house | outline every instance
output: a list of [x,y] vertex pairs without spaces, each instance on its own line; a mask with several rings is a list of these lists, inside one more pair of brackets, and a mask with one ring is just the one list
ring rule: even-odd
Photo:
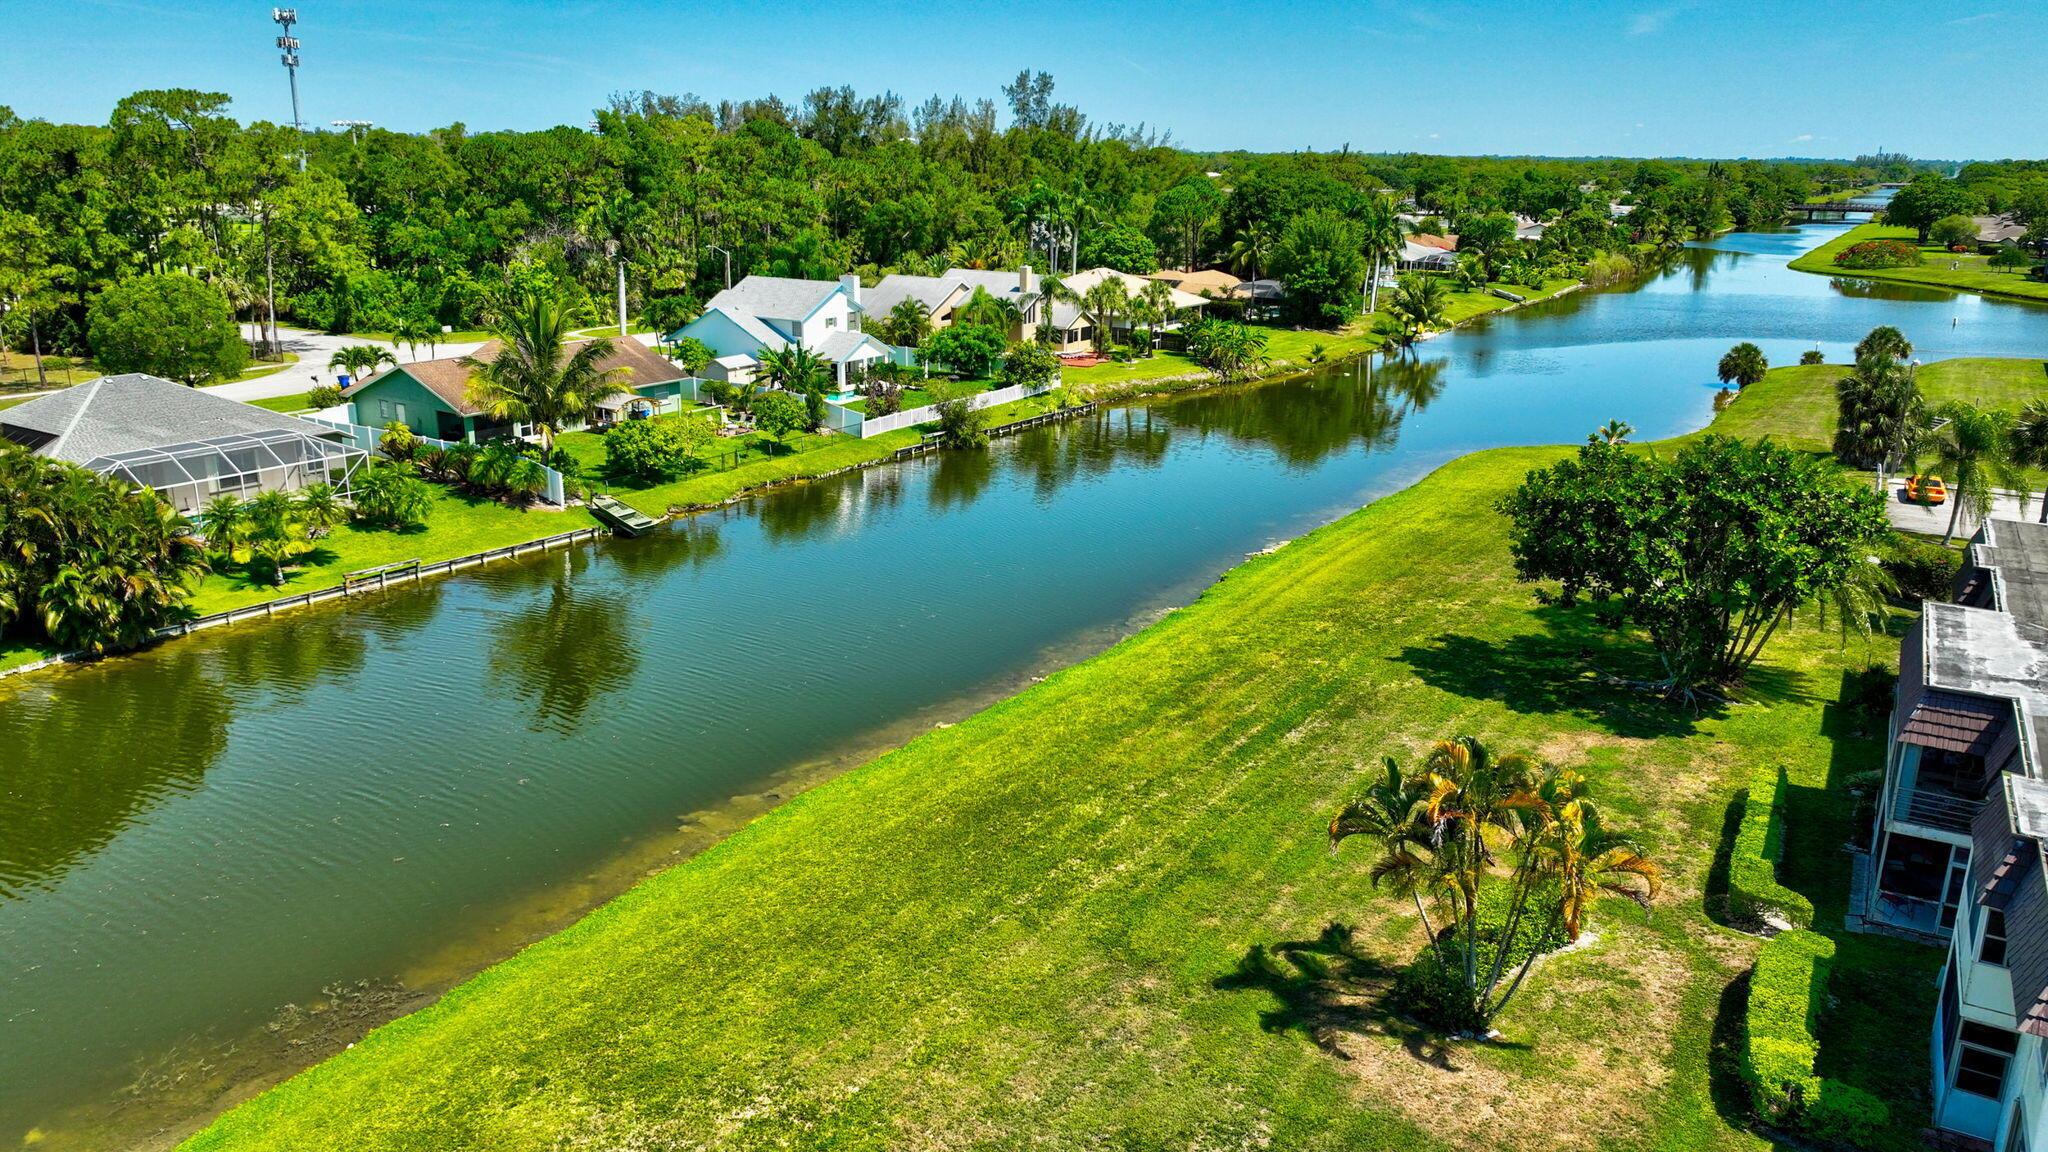
[[1042,288],[1032,268],[1027,265],[1014,272],[1007,271],[954,268],[939,276],[890,275],[882,277],[872,289],[864,290],[865,311],[876,324],[905,299],[916,299],[923,305],[934,331],[952,325],[958,309],[968,303],[977,288],[1015,308],[1014,319],[1006,336],[1013,341],[1023,339],[1041,322],[1043,301]]
[[1448,271],[1456,268],[1458,240],[1455,235],[1416,234],[1405,238],[1399,262],[1399,268],[1437,271]]
[[759,365],[758,353],[796,346],[805,348],[832,366],[838,391],[846,392],[871,363],[891,359],[890,346],[862,331],[863,304],[860,278],[847,274],[835,282],[751,275],[713,297],[700,317],[668,336],[672,341],[691,337],[711,348],[714,358],[706,369],[708,377],[736,382],[751,380]]
[[191,514],[220,492],[246,496],[269,490],[294,491],[314,483],[330,483],[346,492],[349,478],[367,455],[338,430],[146,374],[125,374],[95,379],[0,411],[0,436],[37,455],[68,462],[154,490],[177,511]]
[[1609,202],[1607,211],[1611,220],[1620,220],[1634,212],[1636,205],[1617,202]]
[[2042,849],[2048,844],[2048,676],[2048,525],[1991,519],[1978,531],[1958,578],[1954,603],[1928,602],[1904,642],[1870,871],[1862,871],[1862,921],[1945,941],[1948,950],[1932,1037],[1935,1125],[2001,1151],[2048,1147],[2048,1109],[2043,1108],[2048,1069],[2048,884]]
[[[484,442],[516,431],[508,424],[493,418],[469,399],[471,368],[458,357],[399,364],[351,386],[343,393],[356,424],[380,428],[394,422],[405,424],[419,435],[450,441]],[[677,366],[636,339],[611,338],[612,353],[599,362],[604,370],[623,370],[629,394],[600,413],[599,424],[623,412],[635,399],[645,403],[649,412],[677,408],[687,375]],[[473,353],[475,360],[489,362],[502,347],[494,340]],[[565,358],[589,341],[577,341],[564,345]]]
[[1230,297],[1244,281],[1225,271],[1213,269],[1195,270],[1196,271],[1167,270],[1152,274],[1149,279],[1163,281],[1180,291],[1193,295],[1217,299]]
[[1540,241],[1547,230],[1547,224],[1517,213],[1513,217],[1516,226],[1515,239],[1522,241]]
[[1970,217],[1977,231],[1973,242],[1983,251],[1994,252],[2009,243],[2021,243],[2029,229],[2013,213],[1993,216],[1983,215]]
[[[1049,315],[1053,331],[1051,346],[1058,352],[1080,352],[1092,349],[1095,334],[1093,322],[1076,303],[1063,299],[1054,299],[1050,305]],[[1121,283],[1127,295],[1134,298],[1142,294],[1151,282],[1147,277],[1098,266],[1061,278],[1064,289],[1075,297],[1083,297],[1093,288],[1106,280],[1115,279]],[[1199,311],[1210,302],[1207,298],[1176,289],[1170,289],[1172,307],[1183,312]],[[1127,317],[1119,317],[1113,324],[1114,331],[1127,340],[1134,326]],[[1159,331],[1175,331],[1183,325],[1176,319],[1160,325]]]

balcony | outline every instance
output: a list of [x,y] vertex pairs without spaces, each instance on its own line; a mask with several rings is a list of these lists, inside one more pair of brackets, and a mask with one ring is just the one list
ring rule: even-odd
[[1923,781],[1912,788],[1900,790],[1894,798],[1893,821],[1960,834],[1969,834],[1975,816],[1984,804],[1984,794],[1941,786]]

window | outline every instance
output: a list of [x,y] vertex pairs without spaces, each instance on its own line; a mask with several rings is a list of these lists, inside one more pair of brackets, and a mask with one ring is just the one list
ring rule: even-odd
[[400,402],[395,405],[396,415],[396,420],[401,423],[407,423],[407,416],[405,404]]
[[1987,908],[1983,919],[1978,959],[1983,963],[2004,967],[2007,947],[2005,918],[2001,909]]
[[837,328],[837,317],[827,317],[824,321],[824,327],[829,330]]
[[391,403],[387,400],[379,400],[379,414],[381,419],[388,421],[391,416]]
[[2028,1146],[2025,1118],[2025,1107],[2023,1103],[2015,1105],[2004,1148],[2006,1152],[2027,1152]]
[[1956,1089],[1993,1100],[2002,1099],[2005,1076],[2017,1044],[2017,1034],[1963,1019],[1959,1031],[1959,1045],[1953,1082]]

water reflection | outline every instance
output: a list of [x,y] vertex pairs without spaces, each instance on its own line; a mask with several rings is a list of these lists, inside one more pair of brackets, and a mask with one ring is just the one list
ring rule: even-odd
[[1356,448],[1383,452],[1397,443],[1403,419],[1433,403],[1443,390],[1448,360],[1411,354],[1390,358],[1366,357],[1284,384],[1199,394],[1174,402],[1168,409],[1175,423],[1207,433],[1220,433],[1239,443],[1267,448],[1292,468],[1310,468],[1337,453]]
[[528,709],[530,730],[572,734],[594,702],[631,682],[639,669],[640,655],[633,615],[656,608],[598,580],[579,583],[576,576],[596,562],[586,550],[568,549],[561,554],[557,574],[532,607],[500,617],[490,625],[489,684],[503,695],[521,698]]
[[[102,698],[88,706],[60,680],[9,696],[0,710],[0,749],[8,750],[0,773],[0,903],[23,896],[30,888],[51,889],[64,873],[100,849],[165,797],[195,788],[224,749],[232,704],[197,652],[169,654],[147,683],[127,677],[116,708]],[[98,668],[74,674],[108,680]],[[176,690],[152,691],[173,684]]]
[[758,515],[766,538],[775,545],[794,544],[833,526],[847,508],[856,490],[849,484],[821,482],[800,484],[747,502],[746,507]]
[[949,452],[941,454],[934,464],[928,490],[928,505],[934,511],[943,511],[957,506],[964,508],[976,502],[995,474],[996,458],[994,453],[980,452]]

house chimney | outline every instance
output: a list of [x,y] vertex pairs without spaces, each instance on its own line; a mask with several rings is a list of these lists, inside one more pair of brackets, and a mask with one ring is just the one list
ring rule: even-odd
[[839,278],[840,284],[844,286],[851,301],[856,306],[860,306],[862,285],[858,275],[849,273]]
[[1025,265],[1020,268],[1018,284],[1020,295],[1027,297],[1036,294],[1036,282],[1034,272],[1030,265]]

